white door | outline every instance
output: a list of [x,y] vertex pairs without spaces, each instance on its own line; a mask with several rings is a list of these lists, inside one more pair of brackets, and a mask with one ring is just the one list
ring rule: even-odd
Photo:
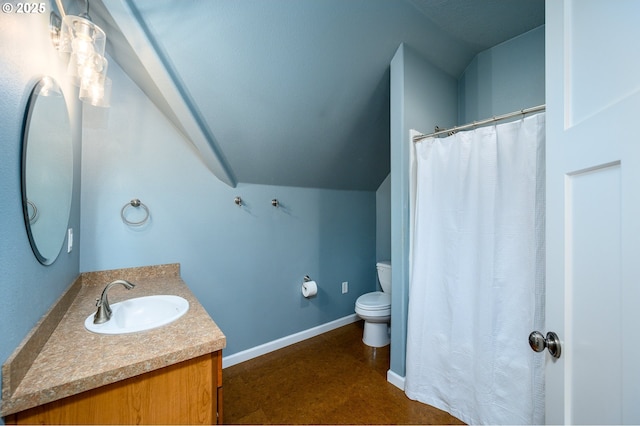
[[555,360],[545,350],[546,364],[546,423],[609,424],[640,424],[640,132],[640,0],[546,0],[547,203],[547,234],[546,331],[556,331],[561,341],[563,354]]

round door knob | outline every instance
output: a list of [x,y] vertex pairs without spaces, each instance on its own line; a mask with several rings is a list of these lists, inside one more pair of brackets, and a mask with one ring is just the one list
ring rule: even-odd
[[542,352],[546,347],[550,354],[555,358],[560,358],[561,354],[561,344],[557,334],[551,331],[547,333],[546,337],[536,330],[529,335],[529,343],[531,348],[536,352]]

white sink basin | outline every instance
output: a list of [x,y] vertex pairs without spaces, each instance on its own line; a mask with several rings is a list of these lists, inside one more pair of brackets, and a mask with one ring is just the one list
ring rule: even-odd
[[95,312],[85,319],[85,328],[92,332],[103,334],[122,334],[138,332],[160,327],[170,323],[176,320],[185,314],[189,308],[189,304],[187,300],[181,297],[172,295],[155,295],[130,299],[110,305],[113,313],[110,320],[101,324],[93,324]]

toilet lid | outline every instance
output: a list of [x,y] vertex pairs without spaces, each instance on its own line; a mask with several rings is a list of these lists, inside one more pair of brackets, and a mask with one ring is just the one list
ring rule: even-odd
[[356,301],[356,306],[361,309],[373,311],[376,310],[385,310],[390,308],[391,303],[391,299],[390,294],[378,291],[361,295]]

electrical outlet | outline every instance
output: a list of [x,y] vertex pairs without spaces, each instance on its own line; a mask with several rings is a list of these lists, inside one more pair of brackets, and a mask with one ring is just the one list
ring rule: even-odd
[[342,282],[342,294],[348,293],[348,282],[344,281],[346,282]]

